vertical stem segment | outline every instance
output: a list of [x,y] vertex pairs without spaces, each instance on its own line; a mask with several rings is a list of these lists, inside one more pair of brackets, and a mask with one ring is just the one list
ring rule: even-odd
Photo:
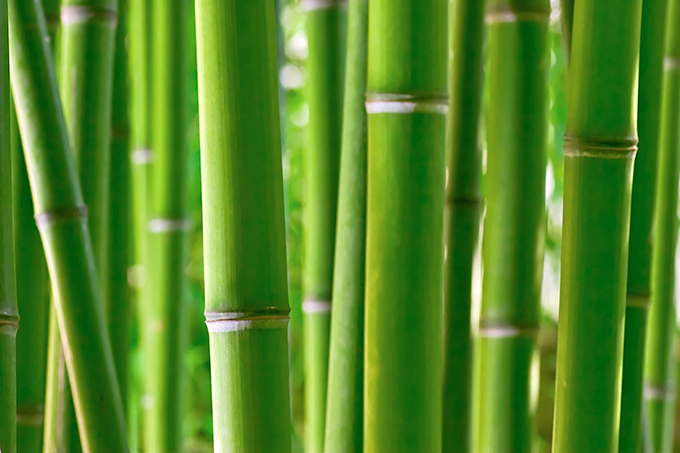
[[628,262],[621,406],[619,437],[619,453],[639,453],[641,445],[643,377],[647,315],[650,299],[650,289],[652,258],[652,226],[659,140],[659,125],[661,106],[664,41],[666,27],[659,25],[665,22],[668,0],[644,0],[642,8],[638,102],[638,124],[639,148],[634,165]]
[[196,0],[196,15],[204,237],[206,316],[210,342],[215,453],[236,452],[285,453],[291,450],[287,335],[288,305],[282,168],[278,109],[274,2],[267,0]]
[[652,260],[652,294],[650,310],[650,328],[647,336],[646,351],[644,397],[651,430],[653,453],[672,452],[675,413],[676,383],[676,361],[673,349],[673,341],[676,323],[675,296],[675,267],[677,236],[678,181],[680,168],[680,100],[680,0],[670,0],[668,9],[663,78],[662,100],[654,220]]
[[543,264],[546,131],[547,127],[546,92],[548,57],[547,46],[549,3],[543,0],[531,0],[507,5],[505,1],[488,0],[487,4],[489,101],[486,123],[488,155],[487,174],[488,178],[487,199],[483,244],[484,270],[479,328],[476,342],[473,420],[473,451],[530,453],[535,429],[534,418],[535,401],[532,395],[532,368],[539,325],[540,300]]
[[449,46],[448,69],[449,110],[446,126],[446,159],[449,178],[447,182],[445,216],[447,247],[445,270],[444,329],[445,347],[444,359],[442,423],[442,452],[447,453],[467,453],[470,448],[471,390],[471,340],[470,336],[473,262],[479,233],[479,221],[481,197],[479,190],[480,160],[479,143],[479,125],[481,105],[482,77],[482,55],[484,12],[484,2],[477,0],[450,0],[449,5]]
[[568,106],[565,139],[565,182],[561,285],[555,419],[553,453],[572,453],[586,451],[596,453],[617,451],[620,415],[624,314],[633,163],[637,144],[636,123],[636,103],[641,11],[642,1],[628,0],[614,3],[603,0],[576,1],[568,94]]
[[98,284],[86,213],[75,163],[70,151],[66,127],[61,111],[54,70],[46,40],[47,32],[45,20],[40,3],[11,0],[9,4],[10,41],[12,86],[34,202],[37,222],[45,249],[74,398],[83,447],[86,452],[105,451],[127,452],[122,406],[115,375],[110,342],[106,333],[101,290]]
[[17,345],[16,341],[19,319],[15,287],[13,218],[12,203],[12,165],[10,130],[9,52],[8,47],[7,3],[3,0],[0,4],[0,384],[0,451],[8,453],[17,453]]
[[442,384],[443,222],[445,172],[445,115],[448,104],[446,92],[447,31],[447,3],[437,0],[372,0],[369,4],[368,91],[366,105],[368,117],[368,186],[367,237],[364,452],[416,453],[441,451]]
[[309,52],[307,60],[307,97],[309,108],[308,140],[305,157],[305,177],[306,181],[304,231],[304,280],[303,287],[305,386],[305,451],[309,453],[320,453],[324,446],[332,289],[341,139],[342,111],[342,68],[341,15],[346,3],[341,0],[302,0],[302,6],[306,11],[306,29]]
[[153,71],[154,75],[152,113],[154,120],[153,128],[154,162],[147,237],[150,256],[154,257],[153,265],[147,268],[148,283],[147,314],[143,330],[144,358],[148,370],[145,377],[145,397],[150,403],[144,407],[144,449],[149,452],[170,453],[182,450],[181,397],[183,342],[183,309],[182,298],[184,232],[188,229],[189,221],[185,217],[184,198],[186,133],[185,120],[185,56],[183,51],[185,37],[184,0],[154,0],[153,5]]
[[364,296],[366,224],[367,132],[365,100],[367,68],[368,0],[349,0],[348,9],[347,51],[341,163],[332,296],[333,301],[330,345],[327,408],[325,424],[325,453],[361,453],[363,440],[363,363],[364,341]]

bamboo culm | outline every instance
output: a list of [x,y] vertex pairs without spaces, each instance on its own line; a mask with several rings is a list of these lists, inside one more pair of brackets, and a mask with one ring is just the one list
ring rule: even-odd
[[472,269],[479,233],[479,223],[481,196],[479,189],[479,178],[481,174],[479,132],[481,103],[483,26],[484,22],[484,2],[476,0],[450,0],[449,5],[449,42],[448,75],[449,109],[446,126],[446,158],[448,177],[446,189],[445,234],[447,251],[445,258],[444,343],[442,429],[442,453],[466,453],[470,450],[472,369],[471,338]]
[[95,264],[76,164],[70,150],[66,127],[57,90],[55,73],[47,43],[47,28],[41,5],[35,2],[11,0],[9,5],[10,42],[12,86],[34,203],[36,218],[45,250],[63,343],[66,350],[67,366],[70,377],[84,451],[127,451],[122,405],[116,380],[110,343],[106,333],[101,290],[95,270]]
[[291,427],[289,391],[287,330],[289,309],[288,305],[283,187],[277,84],[274,2],[266,0],[196,0],[196,15],[203,213],[206,308],[206,320],[210,342],[215,453],[239,452],[286,453],[291,452]]
[[651,302],[649,316],[650,327],[647,333],[646,343],[644,385],[644,398],[649,421],[652,453],[670,453],[673,449],[676,388],[676,358],[673,350],[676,327],[675,292],[675,268],[678,222],[677,218],[678,186],[680,171],[680,138],[677,133],[680,128],[680,34],[680,0],[670,0],[667,17],[667,31],[663,64],[663,78],[654,218],[652,261]]
[[620,425],[619,430],[619,453],[639,453],[642,443],[641,429],[643,425],[641,420],[646,326],[650,295],[652,248],[652,228],[657,158],[659,139],[659,123],[661,107],[662,75],[665,27],[661,26],[667,13],[668,0],[643,0],[641,25],[638,104],[638,122],[639,150],[636,156],[633,177],[627,280]]
[[150,191],[149,218],[147,226],[147,244],[149,256],[154,256],[154,263],[146,268],[148,296],[143,301],[148,304],[142,332],[143,336],[144,359],[147,369],[145,376],[144,397],[150,404],[144,406],[143,421],[143,435],[144,449],[149,452],[170,453],[182,450],[182,388],[184,339],[182,289],[184,262],[184,236],[189,226],[184,207],[186,137],[185,110],[185,59],[184,51],[186,3],[182,0],[153,0],[153,66],[154,79],[152,99],[154,161]]
[[325,424],[325,453],[361,453],[363,440],[363,390],[364,290],[366,222],[367,131],[365,101],[367,61],[368,0],[349,0],[348,7],[347,49],[339,192],[332,293],[332,306],[327,405]]
[[336,235],[337,205],[341,141],[343,77],[342,30],[342,18],[346,4],[340,0],[325,2],[306,0],[300,4],[306,11],[306,31],[309,51],[306,63],[308,75],[306,85],[310,116],[305,157],[304,172],[306,185],[304,218],[303,309],[305,387],[305,452],[318,453],[324,450],[324,443],[329,353],[331,304],[333,280],[334,250]]
[[[535,428],[532,398],[532,364],[535,360],[541,298],[545,220],[545,181],[547,130],[547,90],[549,1],[540,0],[515,2],[509,7],[505,1],[487,0],[486,19],[488,30],[487,75],[489,79],[489,104],[485,116],[488,155],[485,224],[482,250],[484,265],[479,326],[475,341],[473,412],[473,451],[531,453]],[[509,22],[505,18],[509,15],[517,19]]]
[[[565,157],[564,208],[555,412],[553,443],[553,453],[569,453],[585,451],[596,453],[617,451],[618,446],[624,318],[633,163],[637,145],[636,118],[636,102],[642,1],[628,0],[614,3],[600,0],[582,0],[575,3],[568,91],[568,103],[564,150]],[[613,58],[618,64],[609,65]]]
[[445,115],[448,103],[446,93],[447,31],[447,3],[437,0],[370,0],[369,6],[367,108],[368,122],[368,174],[365,351],[364,453],[439,453],[442,447],[442,391],[443,223],[445,172]]

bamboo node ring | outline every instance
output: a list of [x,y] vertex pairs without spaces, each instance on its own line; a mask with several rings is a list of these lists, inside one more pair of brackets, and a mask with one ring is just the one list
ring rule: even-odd
[[332,308],[332,303],[328,300],[321,300],[309,298],[303,301],[302,307],[303,313],[330,313]]
[[18,314],[0,313],[0,333],[7,334],[11,336],[16,336],[19,326],[19,318]]
[[635,307],[644,309],[648,309],[651,303],[650,296],[649,294],[627,294],[626,299],[626,307]]
[[301,0],[301,6],[302,10],[307,11],[319,10],[328,9],[335,7],[347,7],[347,0]]
[[680,57],[678,56],[665,56],[663,60],[663,66],[664,70],[670,71],[671,70],[676,70],[680,69]]
[[671,385],[664,385],[644,384],[644,395],[646,399],[657,400],[670,400],[675,399],[676,394],[676,390],[675,386]]
[[153,150],[146,148],[137,149],[132,152],[131,156],[131,160],[133,164],[142,165],[147,164],[153,161]]
[[206,321],[206,325],[210,333],[220,333],[236,331],[260,329],[283,329],[287,328],[290,310],[288,308],[270,307],[269,308],[239,311],[217,312],[205,312]]
[[190,219],[182,218],[155,218],[148,222],[148,231],[152,233],[179,232],[191,230],[191,223]]
[[115,28],[118,21],[118,14],[117,10],[111,8],[74,5],[69,6],[64,6],[60,8],[60,14],[62,25],[77,24],[82,24],[92,22],[100,22]]
[[526,337],[533,337],[537,335],[539,330],[539,326],[530,325],[498,324],[493,325],[480,325],[477,336],[481,338],[503,338]]
[[529,22],[547,22],[550,16],[550,12],[541,10],[515,11],[508,9],[497,9],[495,10],[489,10],[485,15],[485,21],[487,24],[500,23]]
[[35,220],[38,227],[46,226],[63,221],[67,221],[76,218],[82,220],[87,220],[88,214],[88,210],[86,206],[82,205],[81,206],[62,208],[49,211],[44,211],[35,215]]
[[42,426],[44,423],[44,406],[38,405],[17,405],[17,424],[25,426]]
[[402,114],[419,113],[446,114],[448,111],[448,95],[441,93],[401,94],[379,93],[367,93],[365,106],[367,114],[376,114],[387,113]]
[[563,149],[565,157],[587,157],[617,159],[626,159],[633,158],[637,151],[637,139],[625,139],[613,141],[594,141],[582,140],[576,137],[565,135]]

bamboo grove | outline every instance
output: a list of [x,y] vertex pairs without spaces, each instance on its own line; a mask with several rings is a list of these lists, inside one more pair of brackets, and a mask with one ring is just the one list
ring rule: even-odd
[[0,0],[0,452],[5,453],[667,453],[680,451],[679,350],[676,274],[680,171],[680,0]]

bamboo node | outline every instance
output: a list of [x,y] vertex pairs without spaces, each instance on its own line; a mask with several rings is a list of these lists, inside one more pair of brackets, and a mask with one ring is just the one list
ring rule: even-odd
[[367,93],[365,103],[367,114],[393,113],[398,114],[422,113],[445,114],[448,112],[448,95],[444,93],[424,93],[402,94],[380,93]]
[[601,158],[622,159],[633,158],[637,151],[637,140],[625,139],[614,141],[593,141],[583,140],[573,136],[565,135],[563,148],[565,157],[588,157]]
[[46,211],[39,213],[34,216],[36,223],[38,227],[48,226],[61,221],[65,221],[77,218],[83,220],[87,220],[88,214],[88,210],[86,206],[82,205],[80,206],[63,208],[50,211]]
[[176,232],[189,231],[191,228],[191,220],[184,218],[156,218],[149,221],[148,226],[149,232],[154,233]]
[[626,307],[635,307],[644,309],[648,309],[651,303],[650,294],[627,294],[626,299]]
[[535,325],[505,324],[489,324],[487,325],[480,325],[477,336],[481,338],[503,338],[526,337],[536,337],[539,331],[539,326]]
[[287,328],[289,317],[289,308],[270,307],[269,308],[239,311],[219,312],[205,312],[206,325],[210,333],[220,333],[236,331],[260,329],[283,329]]
[[154,155],[152,150],[147,148],[138,149],[134,150],[131,154],[131,160],[132,164],[141,165],[152,163]]
[[44,423],[44,406],[38,405],[17,405],[17,424],[25,426],[42,426]]
[[335,7],[347,7],[347,0],[301,0],[301,6],[302,10],[307,11],[320,10],[329,9]]
[[500,23],[529,22],[548,22],[550,15],[550,10],[537,10],[515,11],[508,8],[498,8],[496,9],[489,9],[485,15],[485,21],[487,24]]
[[664,70],[668,71],[680,69],[680,57],[676,56],[665,56],[663,62],[663,66]]
[[118,11],[112,8],[77,5],[72,5],[68,6],[61,6],[60,13],[61,21],[63,25],[82,24],[93,22],[100,22],[113,28],[117,27],[118,17]]
[[19,326],[19,315],[14,313],[0,313],[0,334],[14,336],[16,336]]
[[645,399],[650,400],[671,400],[675,399],[676,393],[676,387],[673,385],[658,385],[646,383],[644,385],[644,395]]
[[327,300],[319,300],[310,298],[304,300],[302,305],[302,309],[304,313],[330,313],[332,309],[332,305],[331,301]]

